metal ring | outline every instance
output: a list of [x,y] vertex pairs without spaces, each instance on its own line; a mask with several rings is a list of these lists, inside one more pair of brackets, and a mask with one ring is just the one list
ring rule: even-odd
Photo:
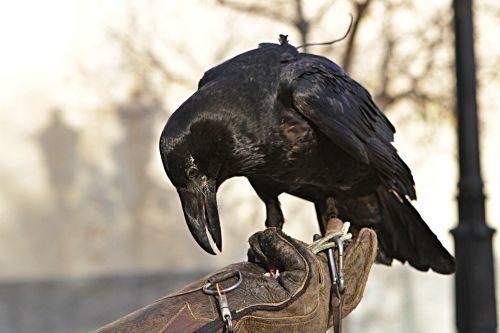
[[[238,279],[236,283],[224,289],[220,290],[221,294],[230,292],[231,291],[237,288],[242,282],[242,275],[240,271],[238,270],[234,270],[234,274],[227,276],[224,280],[228,279],[235,276],[238,276]],[[218,295],[218,291],[215,289],[210,289],[215,283],[219,283],[225,280],[219,281],[215,281],[209,282],[204,285],[202,289],[205,294],[212,295]]]

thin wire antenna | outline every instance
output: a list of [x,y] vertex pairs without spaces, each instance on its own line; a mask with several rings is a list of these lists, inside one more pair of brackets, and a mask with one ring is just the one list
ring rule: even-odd
[[327,42],[311,43],[304,44],[296,47],[296,49],[298,49],[310,46],[329,45],[339,42],[343,40],[347,37],[351,30],[353,23],[353,18],[352,14],[349,14],[350,18],[350,21],[349,26],[347,30],[344,35],[340,38],[336,39],[332,41]]

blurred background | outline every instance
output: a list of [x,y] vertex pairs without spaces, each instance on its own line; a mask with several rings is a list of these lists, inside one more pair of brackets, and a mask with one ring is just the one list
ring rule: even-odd
[[[174,1],[0,0],[0,149],[2,157],[0,168],[0,332],[87,332],[154,300],[215,269],[245,259],[248,236],[264,227],[264,207],[245,179],[232,179],[223,184],[218,194],[224,243],[222,255],[209,256],[196,245],[186,227],[176,192],[163,171],[157,146],[160,133],[170,114],[194,92],[203,72],[224,60],[255,47],[262,42],[277,42],[278,34],[288,34],[292,45],[329,40],[343,35],[349,23],[349,12],[354,16],[353,30],[345,41],[327,47],[310,47],[307,51],[329,57],[347,70],[351,76],[368,88],[397,129],[396,146],[413,171],[419,197],[416,207],[447,248],[454,252],[450,229],[457,224],[456,201],[457,164],[455,128],[454,63],[451,1],[422,0],[290,0],[286,1],[200,0]],[[392,268],[377,266],[372,271],[363,302],[346,322],[347,332],[454,332],[454,277],[419,272],[395,262]],[[495,0],[476,1],[475,12],[482,164],[487,196],[487,221],[495,228],[500,228],[500,115],[498,111],[500,80],[500,3]],[[281,198],[287,221],[284,231],[307,242],[317,230],[313,204],[283,194]],[[498,251],[498,238],[493,245]]]

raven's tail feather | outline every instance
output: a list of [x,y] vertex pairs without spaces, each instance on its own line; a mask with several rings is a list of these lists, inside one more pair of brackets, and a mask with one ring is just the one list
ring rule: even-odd
[[[382,221],[374,227],[379,235],[379,245],[381,254],[380,258],[382,263],[389,263],[391,258],[395,258],[403,262],[408,261],[410,265],[421,271],[426,271],[431,269],[438,273],[445,274],[452,274],[455,270],[455,261],[453,257],[444,247],[433,232],[430,229],[420,215],[407,198],[399,196],[396,192],[388,192],[385,188],[377,190],[377,196],[382,217]],[[389,260],[384,262],[384,256]]]

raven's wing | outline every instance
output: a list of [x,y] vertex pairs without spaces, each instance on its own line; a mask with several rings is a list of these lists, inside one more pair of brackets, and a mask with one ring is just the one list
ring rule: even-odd
[[392,124],[374,103],[368,91],[350,77],[336,64],[325,58],[308,54],[302,54],[300,59],[283,67],[280,76],[280,88],[278,97],[284,104],[292,107],[305,117],[309,122],[313,124],[335,144],[359,161],[372,165],[380,176],[382,181],[387,188],[397,191],[399,195],[415,199],[416,197],[413,178],[409,169],[398,155],[396,150],[392,143],[395,130]]
[[[337,65],[325,58],[305,54],[298,60],[283,66],[280,76],[279,100],[285,105],[293,108],[317,128],[335,144],[356,159],[372,166],[380,177],[381,185],[370,195],[363,197],[355,197],[339,203],[339,216],[345,215],[354,223],[353,227],[358,228],[368,224],[376,230],[379,238],[382,262],[389,263],[395,258],[403,262],[408,261],[412,266],[424,271],[430,268],[439,273],[450,273],[454,271],[454,259],[442,245],[408,200],[415,199],[414,181],[410,170],[398,155],[392,143],[395,130],[393,126],[375,104],[367,90],[351,78]],[[379,221],[372,224],[371,219]],[[361,222],[356,224],[357,217]]]

